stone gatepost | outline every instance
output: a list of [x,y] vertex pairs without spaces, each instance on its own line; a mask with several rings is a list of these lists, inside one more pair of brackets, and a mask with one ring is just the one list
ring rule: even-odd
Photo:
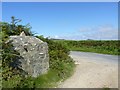
[[48,71],[49,67],[49,61],[48,46],[46,42],[44,42],[37,38],[32,36],[26,36],[24,32],[23,32],[19,35],[21,36],[10,36],[10,40],[9,38],[8,42],[12,41],[13,47],[14,45],[14,50],[18,51],[20,54],[21,58],[17,59],[14,63],[14,66],[16,66],[21,69],[26,73],[29,75],[33,76],[31,77],[36,77],[42,74],[44,74]]

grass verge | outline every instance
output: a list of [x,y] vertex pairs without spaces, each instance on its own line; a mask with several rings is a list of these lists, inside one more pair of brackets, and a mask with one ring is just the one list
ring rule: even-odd
[[54,40],[55,42],[59,42],[65,44],[70,51],[78,51],[87,52],[91,52],[105,54],[116,55],[120,55],[119,40],[83,40],[79,41],[69,40]]
[[[31,77],[23,78],[18,78],[15,80],[19,81],[20,79],[20,82],[18,83],[18,82],[13,83],[13,84],[11,83],[8,84],[13,85],[14,84],[15,88],[17,87],[18,88],[54,88],[58,86],[60,81],[64,81],[65,80],[72,75],[74,70],[75,64],[73,62],[69,63],[64,63],[64,62],[60,64],[62,71],[62,72],[58,70],[52,69],[49,70],[47,74],[45,74],[41,75],[36,78]],[[14,82],[14,78],[13,81]],[[15,84],[17,83],[19,84]]]
[[96,48],[92,48],[88,47],[90,48],[84,47],[70,47],[71,52],[72,51],[75,51],[88,52],[98,53],[103,54],[116,55],[118,55],[118,52],[117,51],[113,52],[114,51],[107,50]]

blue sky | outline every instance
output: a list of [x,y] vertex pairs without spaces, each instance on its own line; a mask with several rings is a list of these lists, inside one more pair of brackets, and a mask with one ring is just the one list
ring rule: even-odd
[[100,40],[100,39],[104,40],[113,39],[118,39],[118,3],[116,2],[78,2],[75,3],[71,2],[60,2],[56,3],[50,2],[26,2],[3,2],[2,5],[2,21],[6,21],[9,22],[11,21],[10,17],[13,16],[14,16],[17,18],[22,19],[22,22],[18,24],[22,24],[24,25],[28,23],[32,26],[32,31],[38,33],[38,35],[43,35],[46,37],[50,36],[52,38],[56,38],[78,40],[95,39]]

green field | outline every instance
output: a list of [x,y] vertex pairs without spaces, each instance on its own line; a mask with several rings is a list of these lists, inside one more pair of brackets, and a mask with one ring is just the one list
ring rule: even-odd
[[119,41],[117,40],[83,40],[79,41],[67,40],[53,40],[56,42],[62,43],[66,45],[69,50],[76,51],[91,52],[99,53],[106,54],[116,55],[120,55]]

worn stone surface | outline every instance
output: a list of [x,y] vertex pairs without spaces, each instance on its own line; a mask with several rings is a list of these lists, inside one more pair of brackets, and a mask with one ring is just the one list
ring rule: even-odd
[[31,77],[36,77],[41,74],[43,74],[47,72],[49,68],[49,62],[48,47],[47,43],[42,41],[39,39],[35,37],[31,36],[25,36],[25,34],[23,33],[19,36],[10,36],[9,42],[10,41],[12,41],[12,43],[14,47],[14,49],[20,53],[21,58],[17,59],[15,63],[14,61],[14,66],[16,66],[21,69],[26,73],[29,75],[33,76]]

